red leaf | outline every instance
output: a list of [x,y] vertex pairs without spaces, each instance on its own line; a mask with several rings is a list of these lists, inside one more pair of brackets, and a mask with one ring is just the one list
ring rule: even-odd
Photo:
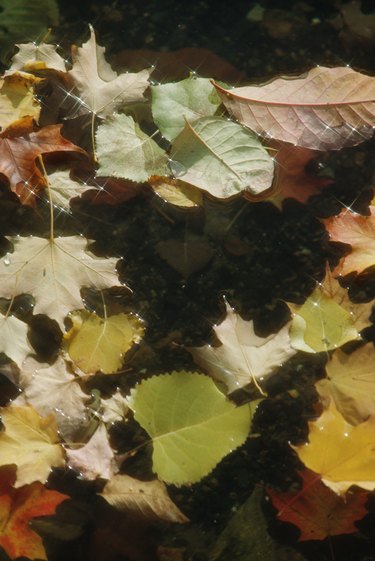
[[278,517],[283,521],[292,523],[300,528],[301,534],[298,541],[315,540],[322,540],[329,536],[353,533],[359,531],[354,522],[363,518],[367,513],[365,506],[368,496],[366,492],[362,491],[348,492],[343,498],[325,486],[317,474],[306,469],[299,474],[302,479],[303,485],[302,489],[297,492],[289,491],[282,493],[268,487],[267,492],[278,511]]
[[34,206],[38,192],[47,186],[46,180],[43,174],[36,164],[36,160],[40,155],[48,153],[54,153],[66,151],[87,155],[85,151],[72,143],[61,136],[60,131],[62,125],[49,125],[36,132],[21,132],[22,136],[0,137],[0,172],[8,178],[10,184],[10,188],[20,199],[21,203]]
[[69,497],[56,491],[47,490],[41,483],[37,482],[16,489],[12,486],[15,480],[15,469],[9,466],[0,469],[0,545],[12,559],[22,556],[32,559],[46,559],[46,554],[41,537],[29,527],[29,520],[35,517],[53,514],[60,503]]

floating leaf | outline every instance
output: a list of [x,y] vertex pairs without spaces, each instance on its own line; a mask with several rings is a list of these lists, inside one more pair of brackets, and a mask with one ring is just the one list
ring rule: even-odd
[[129,406],[134,412],[134,417],[153,439],[153,469],[161,479],[171,484],[180,485],[196,482],[209,473],[222,458],[243,443],[246,439],[250,428],[251,418],[251,409],[249,403],[238,408],[222,394],[211,379],[195,372],[180,371],[149,378],[132,390],[129,400]]
[[125,353],[136,343],[140,341],[144,332],[144,327],[141,321],[136,315],[123,313],[104,318],[100,318],[97,314],[84,311],[80,311],[70,314],[73,326],[65,336],[68,352],[71,359],[83,372],[93,374],[100,370],[107,374],[115,372],[121,367]]
[[184,181],[208,192],[212,195],[219,198],[227,198],[248,191],[255,196],[271,187],[273,179],[274,167],[272,159],[254,134],[239,124],[224,118],[214,116],[201,118],[193,122],[185,122],[185,126],[182,132],[175,138],[172,148],[172,158],[186,171],[180,175]]
[[329,68],[319,66],[309,71],[306,75],[299,77],[277,78],[264,85],[247,86],[226,90],[216,85],[219,94],[225,106],[237,120],[259,134],[308,148],[320,150],[338,149],[358,144],[372,137],[375,123],[375,79],[354,70],[347,66],[343,67]]

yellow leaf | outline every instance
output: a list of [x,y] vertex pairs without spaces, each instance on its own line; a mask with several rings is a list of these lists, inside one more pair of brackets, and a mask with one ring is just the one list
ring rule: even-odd
[[360,304],[355,304],[350,300],[346,289],[341,287],[337,280],[332,277],[331,273],[328,268],[324,281],[318,285],[302,306],[297,306],[288,302],[289,307],[293,313],[293,318],[290,330],[290,334],[292,345],[295,349],[311,353],[327,351],[344,345],[346,342],[360,338],[360,330],[369,324],[369,318],[371,311],[372,303]]
[[59,440],[56,422],[53,414],[42,418],[31,406],[21,407],[9,406],[1,409],[1,415],[2,421],[5,426],[5,431],[0,434],[0,445],[1,453],[0,462],[1,466],[13,464],[17,465],[17,480],[14,487],[18,487],[37,481],[45,483],[52,467],[64,466],[64,455],[63,448],[58,444]]
[[367,421],[355,426],[348,423],[337,410],[332,401],[329,407],[316,421],[309,423],[309,443],[294,448],[302,462],[310,469],[321,475],[323,482],[338,494],[345,493],[351,485],[357,485],[362,488],[369,490],[375,489],[375,415],[371,416]]
[[21,74],[17,72],[0,80],[0,125],[3,133],[8,126],[18,121],[27,116],[31,116],[37,121],[39,117],[40,107],[35,98],[33,90],[33,85],[42,80],[31,75],[25,74]]
[[65,336],[68,352],[72,361],[85,373],[95,373],[100,370],[106,374],[115,372],[121,367],[125,353],[131,348],[134,343],[138,343],[143,336],[144,328],[140,319],[135,315],[122,313],[103,319],[96,314],[83,311],[73,313],[69,315],[74,325]]

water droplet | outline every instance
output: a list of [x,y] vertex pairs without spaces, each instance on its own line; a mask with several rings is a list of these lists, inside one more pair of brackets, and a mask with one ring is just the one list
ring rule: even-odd
[[11,259],[9,255],[10,254],[6,254],[6,255],[3,260],[3,262],[5,266],[9,266],[11,263]]

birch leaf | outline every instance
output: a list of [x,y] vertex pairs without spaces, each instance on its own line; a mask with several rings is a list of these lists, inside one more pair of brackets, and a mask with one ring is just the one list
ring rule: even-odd
[[59,443],[56,422],[53,415],[42,417],[30,406],[18,407],[12,405],[1,409],[1,418],[6,430],[0,434],[1,457],[0,462],[1,466],[12,464],[17,465],[17,480],[14,486],[18,487],[37,481],[45,484],[52,467],[62,467],[65,463],[63,450]]
[[227,198],[248,191],[255,196],[270,188],[273,180],[274,166],[272,159],[254,134],[237,123],[220,117],[203,117],[193,122],[185,122],[184,130],[175,138],[172,147],[172,158],[186,171],[180,176],[184,181],[206,191],[218,198]]
[[143,381],[131,393],[128,406],[133,410],[135,418],[148,433],[153,440],[153,468],[158,477],[168,483],[176,485],[190,484],[198,481],[210,472],[223,457],[245,442],[249,432],[251,421],[251,409],[249,404],[237,407],[224,396],[209,377],[193,372],[180,371],[153,377]]
[[192,75],[186,79],[181,81],[151,86],[152,100],[152,112],[154,120],[164,137],[171,141],[183,130],[185,124],[185,120],[191,122],[201,117],[214,115],[220,103],[220,99],[212,85],[210,80],[206,78],[200,78],[194,75]]
[[162,482],[157,480],[147,481],[141,481],[124,474],[116,475],[106,483],[103,490],[100,494],[109,504],[118,510],[128,513],[133,517],[140,518],[149,521],[158,521],[163,520],[169,522],[185,523],[189,521],[169,497],[166,487]]
[[65,334],[65,340],[70,358],[79,369],[86,373],[95,373],[100,370],[104,373],[109,374],[117,371],[122,365],[124,355],[133,345],[141,340],[144,330],[142,322],[136,315],[123,313],[103,318],[94,313],[89,313],[84,310],[70,314],[73,325],[69,332]]
[[85,111],[90,112],[102,117],[108,117],[117,109],[127,104],[144,101],[144,92],[149,85],[148,80],[151,70],[143,70],[137,73],[127,73],[117,74],[106,61],[104,56],[105,48],[96,45],[94,29],[90,25],[90,39],[80,47],[73,46],[72,51],[73,68],[68,72],[73,78],[79,93],[79,99]]
[[331,357],[326,366],[327,378],[316,383],[316,388],[323,399],[332,398],[338,410],[348,423],[355,424],[363,422],[371,415],[375,413],[375,396],[373,391],[375,383],[375,356],[373,344],[368,343],[348,355],[339,349],[334,352]]
[[210,345],[188,349],[192,354],[196,363],[203,368],[215,379],[226,384],[228,391],[232,392],[251,383],[255,379],[260,380],[273,372],[287,360],[297,352],[291,347],[289,333],[289,325],[285,325],[279,332],[264,338],[255,334],[253,321],[245,321],[226,303],[227,315],[221,324],[214,326],[215,333],[221,342],[221,346],[215,348]]
[[13,253],[8,253],[0,262],[0,279],[3,297],[10,298],[18,294],[31,293],[35,300],[34,314],[42,313],[57,321],[64,330],[63,320],[67,313],[82,306],[82,300],[80,294],[80,288],[84,286],[100,289],[115,286],[120,286],[115,269],[117,258],[99,258],[86,250],[87,240],[81,236],[59,237],[52,240],[35,237],[19,237],[12,239],[15,247]]
[[341,286],[333,277],[328,268],[324,281],[318,285],[302,306],[287,303],[293,313],[293,317],[290,330],[291,344],[295,349],[310,353],[328,351],[341,346],[350,341],[360,339],[360,331],[368,325],[373,303],[355,304],[350,300],[346,289]]
[[166,154],[156,143],[153,139],[145,134],[134,121],[132,117],[122,114],[116,114],[99,126],[96,133],[96,152],[99,163],[98,176],[112,176],[131,180],[137,182],[145,182],[151,175],[169,175],[169,169],[167,165],[168,159]]
[[355,71],[346,66],[333,68],[319,67],[314,68],[305,75],[298,77],[277,78],[264,85],[248,86],[226,90],[216,85],[217,90],[229,112],[240,122],[259,134],[308,148],[320,150],[340,149],[347,146],[354,146],[372,137],[375,123],[375,78]]
[[20,367],[27,355],[33,352],[33,350],[27,338],[28,329],[28,325],[14,316],[0,314],[0,352],[4,353]]

